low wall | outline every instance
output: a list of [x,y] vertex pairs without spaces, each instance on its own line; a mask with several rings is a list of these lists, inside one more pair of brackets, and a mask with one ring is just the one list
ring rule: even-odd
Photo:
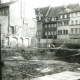
[[40,43],[52,43],[53,41],[53,39],[41,39]]

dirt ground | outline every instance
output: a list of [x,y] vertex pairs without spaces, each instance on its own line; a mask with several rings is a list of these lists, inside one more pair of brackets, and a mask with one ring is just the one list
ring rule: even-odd
[[[30,79],[43,76],[48,75],[49,75],[62,72],[66,71],[79,72],[80,72],[80,64],[76,63],[70,63],[58,60],[31,60],[33,61],[29,60],[31,61],[27,61],[23,62],[25,61],[20,62],[22,61],[18,62],[20,61],[15,62],[14,60],[14,62],[6,61],[4,66],[3,69],[3,78],[6,77],[9,79],[12,78],[19,78],[20,79],[21,77],[22,80],[26,78],[30,78]],[[3,80],[5,80],[4,78]]]
[[[76,56],[75,59],[71,57],[67,58],[64,57],[62,60],[61,57],[55,56],[55,52],[53,55],[53,52],[47,52],[43,51],[41,52],[40,50],[40,53],[36,53],[36,56],[35,54],[33,55],[31,54],[36,52],[34,51],[35,52],[31,51],[21,51],[24,52],[24,53],[26,55],[22,56],[21,56],[20,52],[14,53],[17,51],[12,51],[14,52],[10,51],[10,53],[8,50],[6,54],[6,51],[3,51],[4,55],[3,54],[3,59],[5,59],[4,62],[4,66],[2,68],[2,74],[3,80],[23,80],[27,78],[27,80],[28,80],[39,77],[47,75],[50,75],[63,72],[65,71],[80,72],[80,63],[79,63],[76,61],[74,61],[80,59],[80,56]],[[24,57],[24,56],[29,57],[27,59]]]

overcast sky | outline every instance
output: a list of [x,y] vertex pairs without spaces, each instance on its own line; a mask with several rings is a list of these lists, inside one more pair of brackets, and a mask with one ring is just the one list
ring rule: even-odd
[[28,0],[28,3],[31,3],[31,7],[35,7],[33,8],[39,7],[43,7],[51,5],[52,6],[59,6],[65,4],[63,5],[71,3],[73,4],[76,3],[80,3],[80,0]]
[[[52,6],[56,6],[65,5],[70,3],[74,4],[75,3],[80,3],[80,0],[24,0],[26,2],[26,6],[27,5],[30,7],[36,8],[39,7],[43,7],[51,5]],[[12,0],[3,0],[1,1],[6,2],[10,1]],[[22,0],[22,1],[23,1],[23,0]]]
[[[55,6],[57,6],[69,4],[80,3],[80,0],[22,0],[25,5],[25,13],[26,17],[30,17],[35,15],[34,10],[34,8],[41,7],[49,6],[50,5],[54,7]],[[1,1],[6,2],[10,1],[12,0],[3,0]],[[27,14],[27,15],[26,16],[26,14]]]
[[[74,3],[80,3],[80,0],[24,0],[25,1],[25,15],[26,17],[31,17],[34,16],[35,13],[34,13],[34,8],[37,8],[37,7],[45,7],[45,6],[49,6],[50,5],[54,7],[55,6],[65,5],[70,3],[70,4],[74,4]],[[27,11],[26,10],[27,9]],[[23,0],[22,0],[23,1]],[[26,15],[27,14],[27,15]]]

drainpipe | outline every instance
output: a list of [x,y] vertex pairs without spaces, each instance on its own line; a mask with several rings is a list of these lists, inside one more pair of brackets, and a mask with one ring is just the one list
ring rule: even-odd
[[[4,63],[1,61],[1,52],[0,55],[0,80],[2,80],[2,67]],[[1,23],[0,25],[0,38],[1,36]],[[0,48],[1,46],[1,37],[0,39]]]
[[47,49],[48,47],[48,31],[47,34],[46,39]]

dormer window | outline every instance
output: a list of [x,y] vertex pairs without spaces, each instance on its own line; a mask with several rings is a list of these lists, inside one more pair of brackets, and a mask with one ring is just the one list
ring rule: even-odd
[[67,18],[67,15],[64,15],[64,18]]
[[52,18],[52,21],[54,21],[54,18]]
[[53,19],[56,21],[56,18]]
[[56,21],[56,18],[52,18],[52,21]]
[[52,19],[48,18],[48,22],[49,21]]
[[47,20],[49,19],[45,18],[45,22],[49,21]]
[[64,18],[63,17],[63,15],[60,15],[60,19]]
[[58,17],[56,17],[56,20],[58,20]]

